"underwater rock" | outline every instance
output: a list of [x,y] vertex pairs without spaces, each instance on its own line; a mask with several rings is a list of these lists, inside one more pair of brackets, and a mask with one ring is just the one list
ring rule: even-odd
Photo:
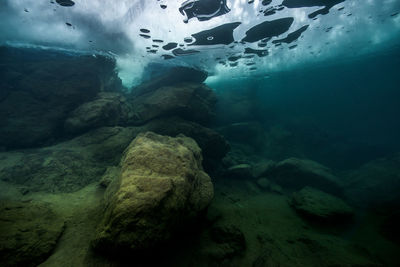
[[67,132],[72,133],[77,133],[104,126],[111,126],[124,125],[128,120],[132,108],[126,98],[122,95],[118,93],[108,92],[100,92],[94,100],[83,104],[74,110],[65,122],[64,126]]
[[260,177],[257,181],[257,185],[261,188],[266,190],[270,190],[269,189],[271,185],[271,183],[267,178],[263,177],[261,179]]
[[124,150],[141,129],[116,127],[104,127],[87,133],[68,141],[52,146],[39,149],[11,152],[6,152],[0,153],[0,179],[4,181],[24,186],[31,191],[40,191],[56,193],[63,192],[74,192],[93,182],[99,181],[108,166],[117,165]]
[[240,165],[235,165],[230,167],[225,171],[224,175],[226,178],[235,179],[251,179],[255,177],[253,177],[252,166],[248,164],[238,164]]
[[335,222],[346,221],[353,216],[353,209],[342,200],[337,197],[316,189],[307,186],[292,195],[291,204],[294,209],[308,218],[314,219],[319,221],[328,222]]
[[73,55],[55,51],[11,48],[0,47],[0,71],[2,78],[0,82],[0,98],[0,147],[4,147],[6,150],[31,147],[36,147],[51,144],[56,140],[61,138],[64,134],[62,130],[64,121],[70,112],[80,105],[94,98],[98,92],[119,90],[121,82],[115,71],[115,60],[100,56],[95,57],[91,56]]
[[283,190],[282,187],[270,181],[266,178],[264,177],[260,177],[256,182],[256,183],[261,189],[270,191],[274,193],[281,194],[283,194]]
[[192,120],[199,123],[208,123],[215,115],[214,108],[217,100],[213,90],[205,85],[196,83],[181,83],[171,86],[167,86],[161,87],[156,90],[134,97],[132,101],[133,111],[133,116],[129,123],[137,125],[144,124],[144,123],[156,118],[168,115],[177,115],[189,120]]
[[194,139],[202,150],[203,159],[203,165],[207,171],[212,162],[219,162],[226,154],[229,151],[230,147],[228,143],[223,136],[211,129],[203,126],[194,122],[184,120],[178,117],[173,117],[153,120],[142,127],[142,131],[151,131],[162,135],[166,135],[174,137],[181,134]]
[[189,220],[197,217],[199,212],[205,209],[209,204],[213,196],[213,186],[210,178],[203,170],[201,164],[202,158],[201,151],[193,139],[183,136],[174,138],[155,134],[151,132],[139,134],[131,143],[125,152],[120,164],[121,168],[121,174],[110,185],[107,190],[106,207],[104,218],[97,231],[97,235],[93,242],[94,248],[108,254],[136,251],[155,247],[171,238],[174,232],[185,226]]
[[0,266],[37,266],[48,258],[51,254],[64,230],[64,220],[46,205],[41,203],[8,201],[0,200]]
[[136,87],[132,88],[132,96],[136,97],[149,92],[154,91],[161,87],[170,86],[179,83],[187,82],[200,83],[204,82],[208,75],[205,71],[184,67],[175,67],[170,69],[164,73],[158,73],[150,76],[149,80]]
[[282,186],[288,188],[298,190],[306,186],[311,186],[333,194],[340,195],[342,194],[342,188],[339,183],[338,178],[333,175],[328,168],[312,160],[294,158],[290,158],[277,163],[274,167],[270,168],[264,173],[262,175]]
[[377,159],[369,162],[357,169],[350,171],[344,175],[346,183],[345,190],[346,196],[354,203],[360,206],[388,206],[387,204],[392,203],[391,205],[395,204],[400,207],[400,201],[399,197],[400,187],[400,154],[396,154],[391,157]]
[[264,159],[254,164],[253,169],[253,173],[254,177],[258,178],[261,177],[270,170],[276,166],[276,162],[271,160]]

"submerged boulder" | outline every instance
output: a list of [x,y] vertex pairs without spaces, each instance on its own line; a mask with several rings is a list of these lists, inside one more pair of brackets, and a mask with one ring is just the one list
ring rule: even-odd
[[125,148],[129,145],[130,141],[135,137],[139,130],[134,128],[110,127],[104,127],[92,131],[68,141],[60,143],[56,145],[43,148],[23,151],[5,152],[0,152],[0,178],[1,180],[26,187],[30,191],[42,191],[55,193],[64,192],[74,192],[93,182],[99,181],[108,166],[117,165]]
[[298,190],[306,186],[311,186],[333,194],[340,195],[342,194],[342,189],[340,184],[338,178],[333,175],[328,168],[312,160],[294,158],[290,158],[268,167],[265,172],[261,174],[269,179],[286,188]]
[[118,91],[121,87],[121,82],[115,71],[115,60],[101,56],[95,57],[91,56],[73,55],[60,52],[44,50],[0,47],[0,86],[1,90],[0,97],[0,148],[3,147],[7,150],[48,145],[59,139],[64,135],[63,124],[69,113],[83,103],[91,100],[101,91]]
[[161,87],[171,86],[179,82],[185,82],[200,83],[204,82],[208,75],[206,72],[199,70],[191,68],[183,67],[175,67],[161,74],[155,75],[151,75],[151,78],[149,80],[134,88],[132,88],[132,95],[135,97],[154,91]]
[[200,123],[208,123],[215,115],[214,108],[216,101],[216,97],[212,89],[203,84],[193,83],[180,83],[172,86],[166,86],[160,87],[155,90],[136,96],[132,99],[133,111],[133,115],[129,122],[136,125],[144,124],[144,123],[156,118],[174,115]]
[[139,134],[131,143],[126,150],[120,163],[121,171],[119,176],[111,182],[106,193],[106,208],[104,218],[98,228],[96,237],[92,244],[97,250],[109,253],[140,250],[155,247],[170,239],[174,232],[181,228],[208,206],[213,196],[213,187],[210,177],[203,171],[201,163],[202,159],[201,151],[193,139],[183,136],[174,138],[155,134],[151,132]]
[[65,122],[64,126],[67,132],[72,133],[76,133],[85,131],[102,126],[110,126],[125,125],[130,115],[131,106],[124,96],[120,93],[108,92],[100,92],[94,100],[84,103],[74,110]]
[[344,175],[345,177],[346,185],[345,189],[346,195],[352,202],[360,206],[378,207],[378,209],[382,209],[384,206],[386,210],[390,206],[400,207],[400,199],[399,195],[400,187],[400,154],[396,154],[390,157],[377,159],[367,163],[357,169],[350,171]]
[[311,187],[304,187],[303,189],[297,192],[293,193],[291,203],[292,206],[295,210],[309,218],[318,220],[319,221],[330,222],[334,222],[345,221],[352,217],[353,213],[353,209],[341,199],[332,195]]
[[0,200],[0,266],[37,266],[48,258],[57,244],[57,242],[64,230],[64,221],[51,209],[46,205],[41,203],[25,202],[8,201]]
[[143,126],[143,131],[151,131],[162,135],[166,135],[174,137],[178,135],[178,134],[182,134],[188,137],[193,138],[202,150],[202,154],[204,158],[204,161],[220,161],[226,154],[229,151],[230,147],[228,143],[223,136],[216,132],[212,129],[205,127],[197,123],[185,120],[178,117],[172,117],[168,118],[160,119],[153,120]]

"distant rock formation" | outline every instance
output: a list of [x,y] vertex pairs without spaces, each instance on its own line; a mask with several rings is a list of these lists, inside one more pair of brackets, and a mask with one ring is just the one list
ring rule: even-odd
[[132,107],[125,97],[120,93],[110,92],[100,92],[92,101],[84,103],[71,112],[64,125],[65,130],[69,133],[81,133],[98,127],[107,126],[126,125],[132,113],[131,111]]
[[264,176],[275,182],[283,187],[294,190],[298,190],[306,186],[311,186],[333,194],[340,195],[342,194],[342,188],[340,182],[340,180],[331,173],[330,169],[314,161],[306,159],[290,158],[274,164],[268,164],[267,169],[260,173],[261,176]]
[[167,115],[177,115],[183,118],[204,124],[209,123],[215,115],[214,108],[217,100],[213,90],[203,84],[193,83],[182,83],[178,83],[170,86],[164,86],[160,87],[155,90],[136,96],[132,99],[133,113],[133,117],[129,119],[131,124],[140,125],[152,119],[166,116]]
[[294,209],[308,218],[315,220],[319,222],[326,222],[331,223],[347,221],[353,214],[353,209],[341,199],[311,187],[305,187],[297,192],[293,193],[291,203]]

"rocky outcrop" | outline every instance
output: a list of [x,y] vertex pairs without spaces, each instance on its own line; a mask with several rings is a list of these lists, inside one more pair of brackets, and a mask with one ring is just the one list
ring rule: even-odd
[[226,154],[229,151],[230,147],[228,143],[223,136],[219,134],[213,130],[205,127],[197,123],[185,120],[178,117],[173,117],[161,119],[153,120],[143,126],[142,131],[151,131],[162,135],[166,135],[174,137],[181,133],[189,137],[194,139],[202,150],[202,154],[204,158],[205,165],[209,165],[209,161],[220,161]]
[[342,200],[332,195],[328,194],[324,192],[311,187],[306,187],[301,190],[292,194],[291,205],[295,210],[309,218],[319,221],[326,222],[339,222],[346,221],[353,216],[353,209]]
[[216,98],[213,90],[203,84],[193,83],[181,83],[168,86],[163,86],[149,92],[136,96],[132,99],[133,113],[130,123],[137,125],[140,125],[153,119],[167,116],[176,115],[185,119],[201,123],[207,123],[215,116],[214,107],[216,102]]
[[147,81],[136,87],[132,88],[132,96],[136,97],[156,90],[161,87],[171,86],[177,83],[177,81],[181,82],[185,82],[201,84],[203,82],[204,82],[208,75],[207,73],[203,71],[185,67],[174,67],[164,73],[153,75]]
[[115,66],[115,60],[101,56],[94,57],[90,56],[74,55],[53,51],[43,51],[39,49],[25,49],[5,47],[0,47],[0,69],[1,77],[0,86],[1,90],[0,99],[0,147],[7,150],[19,148],[36,147],[50,144],[64,135],[63,130],[63,124],[69,113],[81,104],[91,100],[101,91],[116,91],[120,89],[122,83],[114,70]]
[[72,133],[80,133],[92,129],[105,126],[109,126],[126,125],[132,113],[131,114],[132,107],[125,97],[121,93],[105,92],[100,92],[94,100],[83,104],[74,110],[67,119],[64,126],[67,132]]
[[109,186],[106,193],[106,208],[104,218],[98,229],[98,233],[93,243],[96,250],[112,253],[150,248],[157,246],[170,239],[172,234],[187,223],[190,219],[195,217],[208,206],[213,196],[213,186],[209,177],[203,170],[201,164],[202,158],[201,151],[197,145],[191,138],[180,136],[175,138],[163,136],[150,132],[140,134],[134,139],[126,150],[120,164],[121,173]]
[[384,206],[395,206],[400,207],[400,199],[399,195],[400,187],[400,154],[396,154],[391,157],[377,159],[366,164],[355,170],[350,171],[344,175],[346,183],[345,191],[347,196],[351,201],[360,206],[367,206],[371,207]]
[[30,191],[43,191],[56,193],[61,192],[74,192],[93,182],[99,181],[108,166],[117,165],[124,150],[139,131],[134,128],[110,127],[104,127],[87,133],[74,139],[53,146],[37,149],[23,151],[7,152],[0,153],[0,179],[4,181],[13,183],[24,187]]
[[58,240],[64,229],[64,220],[58,216],[47,205],[39,203],[7,201],[1,200],[0,203],[0,266],[37,266],[48,258],[56,246]]
[[311,186],[333,194],[340,195],[342,194],[342,188],[338,178],[331,173],[330,169],[312,160],[293,158],[289,158],[276,164],[268,165],[268,168],[264,172],[260,174],[275,182],[283,187],[295,190],[299,190],[305,186]]
[[256,183],[261,189],[266,190],[279,194],[283,194],[283,192],[282,187],[275,183],[270,181],[266,178],[264,177],[260,177],[256,182]]

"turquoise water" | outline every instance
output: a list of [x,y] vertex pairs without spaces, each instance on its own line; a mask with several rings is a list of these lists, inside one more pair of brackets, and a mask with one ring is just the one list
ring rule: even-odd
[[400,119],[400,1],[316,0],[139,1],[62,0],[48,1],[5,0],[0,6],[0,266],[226,266],[242,267],[299,266],[399,266],[400,238]]

